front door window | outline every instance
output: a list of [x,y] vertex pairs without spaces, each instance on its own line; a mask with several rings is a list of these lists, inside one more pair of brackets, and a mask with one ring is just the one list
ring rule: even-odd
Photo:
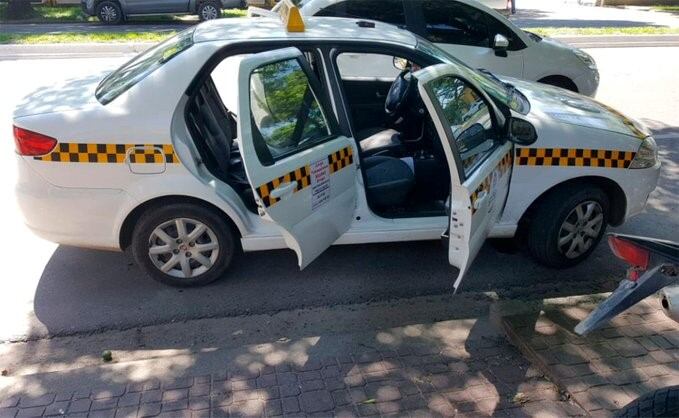
[[462,79],[452,76],[444,76],[432,81],[429,85],[434,97],[440,106],[446,123],[451,131],[463,164],[465,177],[469,176],[483,159],[494,149],[498,142],[494,139],[492,122],[490,109],[477,92],[467,83]]

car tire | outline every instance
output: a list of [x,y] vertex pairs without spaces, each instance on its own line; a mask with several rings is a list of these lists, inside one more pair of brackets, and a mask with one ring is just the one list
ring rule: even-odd
[[124,19],[123,13],[121,7],[117,2],[109,1],[103,1],[96,5],[96,15],[99,21],[103,23],[112,25],[121,23]]
[[189,203],[176,203],[149,209],[139,219],[134,228],[132,240],[132,253],[137,264],[152,278],[164,284],[180,287],[202,286],[222,277],[231,263],[236,249],[234,231],[224,219],[222,214],[201,206]]
[[614,416],[618,418],[647,417],[649,418],[662,417],[675,417],[679,416],[679,386],[672,386],[658,389],[634,400],[628,404]]
[[221,6],[219,2],[213,1],[203,1],[199,6],[197,11],[200,21],[204,21],[216,19],[221,17]]
[[608,223],[609,215],[609,198],[603,190],[593,185],[572,185],[557,189],[549,193],[538,205],[535,209],[527,231],[527,247],[530,253],[539,263],[549,267],[558,268],[565,268],[578,264],[589,256],[601,239]]

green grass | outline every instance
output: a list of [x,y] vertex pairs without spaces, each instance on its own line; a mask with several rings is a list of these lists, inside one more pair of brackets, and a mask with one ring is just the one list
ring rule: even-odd
[[33,44],[56,43],[106,43],[143,42],[159,42],[176,33],[172,30],[167,32],[106,32],[84,33],[60,33],[38,34],[10,33],[0,33],[0,44]]
[[668,11],[675,12],[679,12],[679,5],[661,5],[659,6],[652,6],[651,8],[655,10],[662,11]]
[[586,35],[649,35],[672,34],[679,34],[679,28],[667,27],[643,26],[645,27],[604,27],[588,28],[566,27],[549,27],[527,28],[528,31],[537,33],[542,36]]
[[247,10],[243,9],[224,9],[226,10],[222,10],[222,16],[223,18],[244,17],[247,15]]
[[[79,6],[57,6],[35,5],[33,7],[35,12],[33,17],[25,20],[32,22],[83,22],[88,20],[88,16],[83,13]],[[7,20],[6,13],[7,4],[0,4],[0,21],[4,21]]]
[[[38,5],[34,5],[35,14],[25,22],[38,23],[70,23],[75,22],[98,21],[95,17],[88,16],[81,10],[80,6],[72,5],[56,6]],[[160,15],[156,16],[143,16],[130,18],[135,21],[154,23],[159,22],[177,22],[191,20],[197,21],[197,17],[192,15]],[[242,17],[247,15],[247,11],[240,9],[226,9],[222,11],[222,18]],[[7,20],[6,15],[7,3],[0,3],[0,22]]]
[[663,6],[655,6],[651,7],[651,9],[662,12],[670,13],[675,14],[679,14],[679,5],[675,5],[669,6],[671,5],[667,5]]

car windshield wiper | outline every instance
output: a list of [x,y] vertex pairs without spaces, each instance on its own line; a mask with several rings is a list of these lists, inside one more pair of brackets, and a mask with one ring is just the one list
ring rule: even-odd
[[478,71],[486,75],[495,81],[505,86],[513,88],[515,87],[511,84],[505,82],[500,79],[494,74],[490,71],[484,68],[478,68]]
[[510,94],[516,92],[516,89],[514,85],[510,83],[506,82],[503,81],[490,71],[484,68],[478,68],[478,71],[486,75],[495,81],[504,86]]
[[502,84],[504,84],[501,80],[490,71],[485,68],[478,68],[477,70],[482,73],[488,76],[494,80]]

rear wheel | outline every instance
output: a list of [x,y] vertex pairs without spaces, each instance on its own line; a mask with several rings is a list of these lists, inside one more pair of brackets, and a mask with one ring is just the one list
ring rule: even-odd
[[652,418],[661,417],[679,417],[679,386],[672,386],[670,387],[662,388],[638,398],[627,405],[620,411],[615,416],[621,418],[644,417]]
[[98,18],[102,23],[107,24],[120,24],[123,20],[123,14],[120,6],[118,3],[111,1],[102,1],[97,5],[96,10],[96,14]]
[[215,1],[205,1],[200,4],[197,11],[200,21],[212,20],[221,17],[221,8],[219,3]]
[[609,199],[604,191],[595,186],[572,185],[555,190],[545,197],[534,210],[534,216],[528,228],[527,242],[530,253],[540,263],[550,267],[561,268],[572,266],[579,263],[590,255],[603,236],[609,217]]
[[149,210],[141,216],[133,232],[132,250],[135,260],[152,278],[168,285],[185,287],[204,285],[221,277],[229,266],[233,256],[235,247],[234,235],[228,224],[218,215],[206,208],[194,204],[178,203]]

